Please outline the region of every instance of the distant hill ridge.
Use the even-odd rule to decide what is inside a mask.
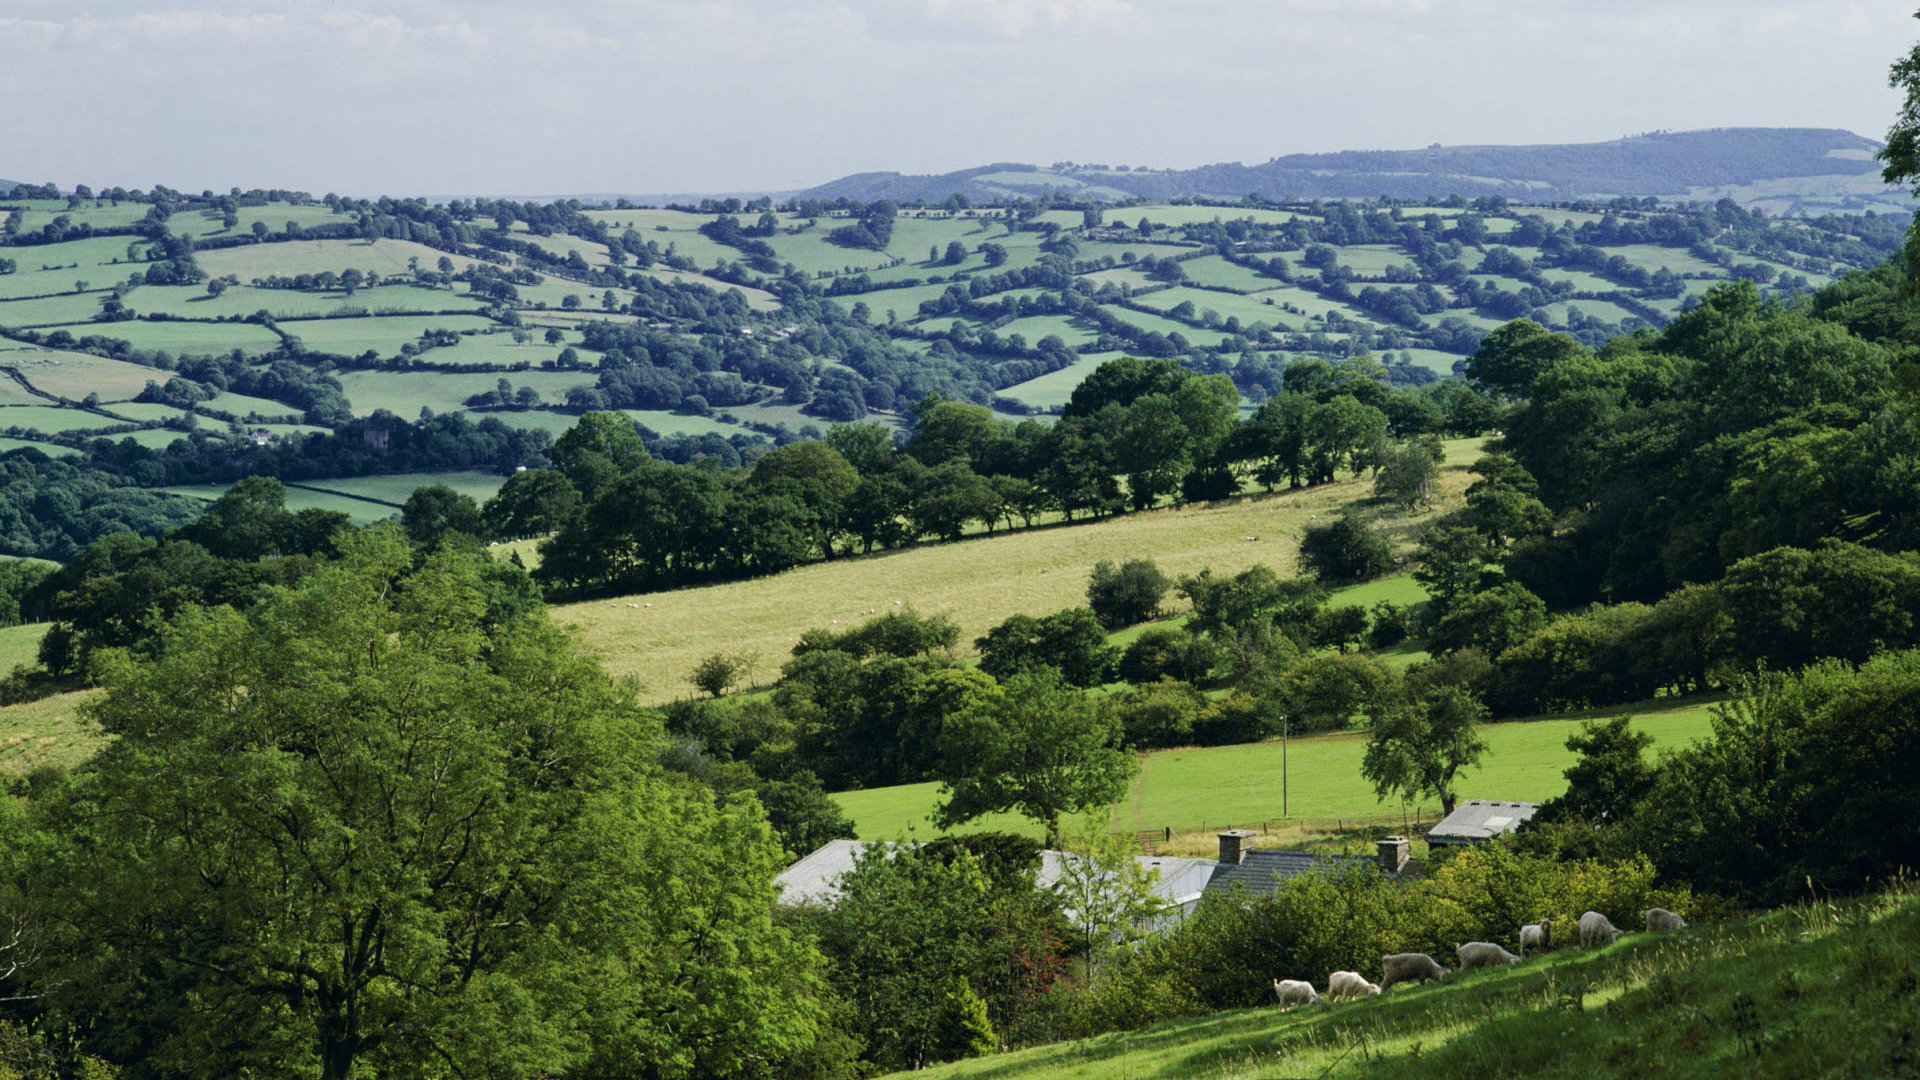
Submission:
[[[1837,128],[1727,128],[1675,133],[1658,132],[1599,143],[1433,147],[1417,150],[1290,154],[1259,164],[1223,163],[1182,170],[1133,170],[1072,164],[1048,167],[1005,162],[928,177],[880,171],[854,174],[799,193],[801,197],[941,201],[957,193],[982,202],[1051,191],[1094,199],[1262,196],[1271,199],[1480,196],[1501,195],[1520,202],[1548,202],[1597,197],[1628,196],[1710,200],[1724,196],[1773,213],[1815,213],[1829,210],[1903,212],[1912,208],[1908,195],[1879,181],[1878,142]]]

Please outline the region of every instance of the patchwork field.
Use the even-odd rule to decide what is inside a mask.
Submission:
[[[1310,822],[1327,829],[1364,820],[1436,820],[1439,802],[1381,802],[1359,772],[1367,736],[1356,732],[1232,746],[1169,749],[1141,755],[1143,766],[1125,800],[1115,808],[1111,828],[1124,832],[1164,829],[1196,834],[1197,854],[1208,854],[1214,830],[1231,827],[1282,830]],[[1464,774],[1459,783],[1460,797],[1541,802],[1565,791],[1564,769],[1576,759],[1564,742],[1590,716],[1632,715],[1634,728],[1655,737],[1657,748],[1673,749],[1709,734],[1711,701],[1619,707],[1585,714],[1488,725],[1481,730],[1490,748],[1481,768]],[[938,800],[938,784],[924,783],[835,794],[834,799],[855,823],[860,839],[876,840],[939,834],[928,816]],[[1042,827],[1018,815],[1002,814],[968,824],[963,830],[995,829],[1040,837]],[[1284,772],[1286,813],[1282,814]]]
[[[1148,557],[1173,577],[1206,569],[1228,574],[1262,562],[1291,574],[1300,531],[1307,524],[1371,494],[1369,481],[1349,480],[1294,492],[1124,516],[1100,523],[1040,529],[808,565],[769,578],[557,607],[555,621],[577,626],[615,674],[638,678],[643,701],[661,702],[693,692],[687,678],[697,660],[716,651],[757,654],[756,679],[771,679],[801,633],[816,626],[850,625],[897,604],[954,618],[967,642],[1014,613],[1039,615],[1083,604],[1088,573],[1095,561]],[[1463,445],[1443,469],[1437,507],[1457,499],[1471,477],[1463,468],[1468,453]],[[1397,518],[1385,522],[1390,531],[1405,532],[1417,519]]]

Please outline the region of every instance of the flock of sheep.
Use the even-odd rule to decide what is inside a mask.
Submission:
[[[1396,983],[1445,979],[1450,972],[1425,953],[1400,953],[1382,956],[1382,978],[1378,984],[1370,982],[1357,972],[1339,970],[1330,974],[1324,999],[1328,1002],[1367,995],[1378,995]],[[1459,970],[1519,963],[1530,947],[1539,950],[1550,946],[1552,933],[1551,919],[1521,927],[1519,956],[1495,943],[1469,942],[1456,947]],[[1600,912],[1586,911],[1577,922],[1580,945],[1594,947],[1610,944],[1624,935]],[[1272,985],[1282,1007],[1320,1003],[1323,999],[1308,980],[1275,979]],[[1649,933],[1684,929],[1687,923],[1674,912],[1656,907],[1643,913]]]

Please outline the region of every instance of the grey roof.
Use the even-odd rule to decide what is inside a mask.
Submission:
[[[804,857],[778,875],[775,880],[780,889],[779,901],[786,904],[831,903],[839,896],[838,879],[853,868],[856,857],[866,848],[864,843],[851,840],[832,840]]]
[[[1255,849],[1246,852],[1238,865],[1215,863],[1210,864],[1215,868],[1206,887],[1208,891],[1229,889],[1238,886],[1258,895],[1273,894],[1282,880],[1310,873],[1322,873],[1354,866],[1379,868],[1380,863],[1375,857],[1366,855],[1344,855]]]
[[[1533,817],[1539,808],[1539,804],[1523,802],[1473,799],[1458,804],[1454,811],[1431,828],[1426,835],[1429,844],[1463,844],[1487,839],[1515,829],[1521,823]]]
[[[833,903],[839,896],[838,878],[853,869],[856,858],[867,846],[866,841],[836,840],[829,842],[792,865],[776,877],[782,904]],[[1208,879],[1219,864],[1212,860],[1161,856],[1137,856],[1142,865],[1160,872],[1152,891],[1171,905],[1190,903],[1206,888]],[[1041,854],[1041,866],[1036,875],[1036,886],[1050,890],[1060,881],[1065,869],[1065,860],[1073,856],[1058,851],[1044,850]]]

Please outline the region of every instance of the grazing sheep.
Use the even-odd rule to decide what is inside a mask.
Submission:
[[[1350,971],[1337,971],[1330,975],[1326,1000],[1335,1001],[1346,998],[1380,994],[1382,987],[1368,981],[1358,973]]]
[[[1687,925],[1684,919],[1675,913],[1666,909],[1657,907],[1643,912],[1648,932],[1675,931],[1685,929]]]
[[[1580,917],[1578,925],[1581,946],[1590,947],[1602,946],[1613,943],[1623,936],[1624,932],[1614,927],[1604,914],[1588,910]]]
[[[1523,925],[1520,932],[1520,955],[1524,957],[1529,949],[1543,950],[1551,946],[1551,919],[1543,919],[1540,923]]]
[[[1471,942],[1457,946],[1456,950],[1459,960],[1459,970],[1463,971],[1475,968],[1496,966],[1521,962],[1519,957],[1494,943],[1480,942]]]
[[[1383,976],[1379,985],[1383,991],[1396,983],[1405,982],[1420,982],[1444,979],[1449,972],[1426,953],[1402,953],[1382,956]]]
[[[1282,1008],[1306,1004],[1318,1004],[1322,999],[1309,982],[1298,980],[1282,980],[1275,978],[1272,984]]]

